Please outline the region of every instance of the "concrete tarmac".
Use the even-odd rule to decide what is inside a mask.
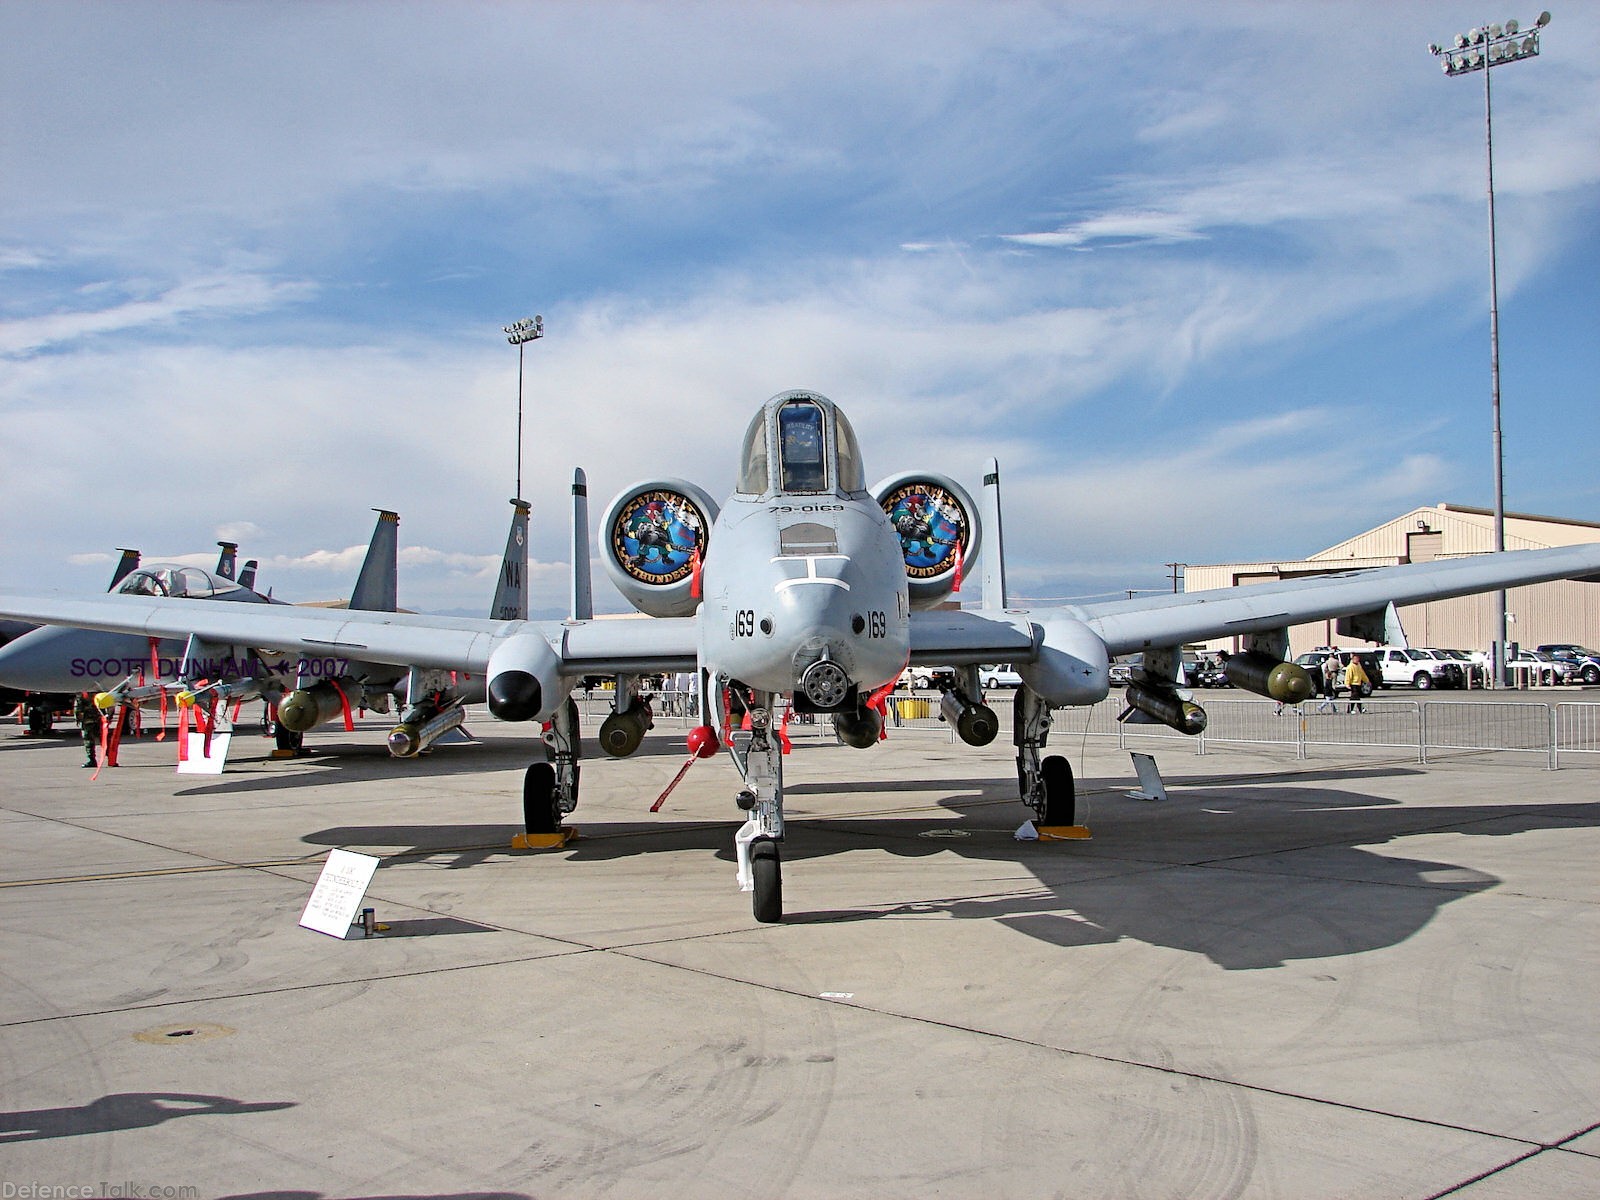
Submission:
[[[1436,763],[1230,749],[1157,751],[1170,799],[1140,802],[1126,752],[1056,733],[1079,776],[1092,842],[1021,843],[1010,746],[973,749],[905,731],[867,753],[801,738],[789,759],[784,925],[758,926],[734,880],[735,772],[724,756],[695,766],[658,815],[646,810],[684,760],[680,730],[659,729],[633,760],[586,759],[576,842],[559,852],[511,852],[532,737],[479,717],[480,745],[446,747],[413,764],[387,758],[381,721],[310,735],[314,757],[272,763],[266,740],[241,734],[226,774],[175,777],[170,747],[136,741],[93,783],[76,742],[1,732],[0,1186],[6,1196],[581,1197],[1563,1197],[1600,1195],[1600,809],[1593,770],[1548,771],[1526,757],[1483,755]],[[383,857],[366,899],[388,932],[338,941],[297,924],[330,847]]]

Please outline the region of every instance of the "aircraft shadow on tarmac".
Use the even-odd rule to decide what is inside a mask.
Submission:
[[[244,1102],[225,1097],[177,1093],[126,1093],[107,1095],[82,1106],[0,1113],[0,1144],[70,1137],[151,1127],[176,1118],[192,1116],[238,1115],[279,1110],[294,1107],[294,1102]]]
[[[1446,903],[1499,887],[1503,880],[1466,865],[1379,852],[1373,848],[1425,833],[1506,836],[1553,828],[1600,826],[1600,802],[1523,805],[1406,806],[1392,799],[1330,786],[1389,770],[1317,771],[1318,786],[1300,786],[1304,777],[1229,779],[1215,787],[1189,779],[1166,802],[1139,802],[1088,787],[1095,841],[1052,845],[1015,841],[996,816],[1007,808],[980,795],[947,795],[945,817],[791,815],[783,857],[798,870],[807,861],[869,848],[909,859],[954,853],[968,860],[1027,867],[1037,885],[1003,883],[987,894],[927,897],[877,906],[785,914],[790,924],[944,917],[997,921],[1025,935],[1065,948],[1129,939],[1203,955],[1223,969],[1264,969],[1304,960],[1357,954],[1399,944],[1425,927]],[[731,821],[653,824],[646,817],[637,822],[576,822],[581,837],[532,869],[581,870],[584,864],[653,853],[706,853],[731,864]],[[454,854],[453,866],[465,867],[503,856],[517,825],[336,827],[304,835],[310,845],[402,848],[400,856]],[[863,791],[997,789],[994,781],[942,780],[863,787]]]
[[[282,765],[267,758],[269,743],[248,731],[245,738],[236,733],[233,753],[222,778],[183,788],[178,794],[190,796],[217,796],[320,786],[337,781],[415,780],[477,774],[497,770],[522,770],[542,755],[538,736],[519,733],[511,735],[475,732],[473,743],[443,745],[407,761],[394,759],[381,742],[331,740],[334,735],[318,732],[307,738],[307,754]],[[687,756],[681,735],[648,736],[630,759],[634,761],[657,758],[680,762]],[[599,728],[598,720],[584,725],[587,750]],[[605,762],[607,756],[597,752],[586,755],[586,761]],[[504,727],[484,722],[486,728]],[[280,770],[286,764],[299,769]]]

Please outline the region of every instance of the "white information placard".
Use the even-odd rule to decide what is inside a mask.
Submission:
[[[224,771],[231,741],[231,732],[214,732],[209,739],[209,755],[207,755],[207,739],[202,733],[190,732],[187,736],[187,755],[177,763],[177,774],[220,775]]]
[[[330,851],[325,865],[299,922],[301,926],[343,940],[347,934],[359,909],[366,890],[379,863],[379,858],[339,849]]]

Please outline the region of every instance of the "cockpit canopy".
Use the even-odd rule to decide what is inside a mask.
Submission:
[[[846,416],[826,397],[806,391],[790,391],[771,398],[751,422],[745,436],[737,491],[746,495],[842,493],[860,492],[866,487],[858,443]]]
[[[167,564],[157,564],[130,572],[115,589],[116,594],[164,597],[195,598],[212,598],[224,592],[239,590],[239,584],[217,577],[200,568]]]

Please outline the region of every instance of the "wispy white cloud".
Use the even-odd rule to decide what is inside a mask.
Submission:
[[[64,311],[0,322],[0,355],[23,356],[65,343],[97,335],[172,325],[187,318],[257,313],[307,298],[315,288],[305,281],[277,281],[247,274],[187,280],[148,298],[124,300],[105,307]]]

